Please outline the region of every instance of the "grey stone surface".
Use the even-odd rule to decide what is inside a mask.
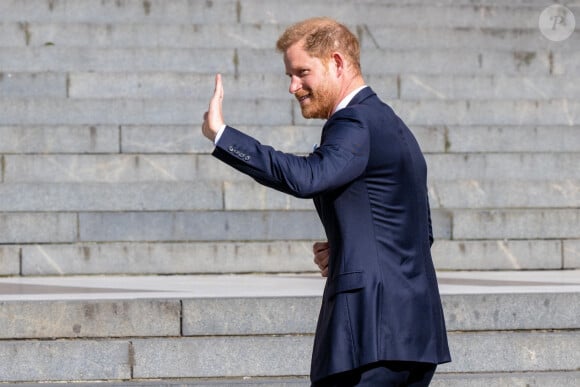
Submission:
[[[204,184],[177,181],[175,182],[119,183],[12,183],[0,184],[0,195],[4,200],[0,201],[0,211],[36,211],[40,212],[49,211],[55,212],[66,211],[113,211],[206,210],[215,210],[223,208],[223,197],[222,182],[205,182]]]
[[[210,153],[213,149],[213,144],[203,136],[200,136],[201,130],[201,123],[197,127],[189,125],[174,126],[160,125],[127,125],[121,127],[121,140],[123,153],[139,153],[143,154],[152,153]]]
[[[83,301],[10,301],[0,302],[0,306],[4,317],[0,322],[0,338],[5,339],[81,338],[101,338],[136,336],[140,337],[155,336],[180,336],[180,320],[181,306],[179,300],[155,300]]]
[[[580,129],[576,126],[547,126],[512,126],[470,127],[466,126],[450,127],[443,129],[445,137],[447,151],[453,153],[504,152],[540,153],[545,152],[555,153],[564,152],[580,152]]]
[[[312,241],[243,242],[237,243],[220,241],[215,243],[207,242],[179,243],[98,243],[43,245],[27,245],[22,247],[22,275],[67,275],[90,274],[171,274],[206,273],[300,272],[317,271],[312,259]],[[3,266],[8,274],[17,274],[19,270],[18,249],[6,247],[4,255],[7,266]]]
[[[513,12],[503,4],[492,3],[476,6],[469,2],[455,3],[446,3],[446,7],[440,7],[432,3],[418,2],[407,4],[391,1],[378,3],[374,2],[367,3],[364,8],[358,6],[354,3],[335,0],[331,2],[313,2],[306,0],[297,1],[291,4],[286,2],[279,2],[273,3],[266,0],[255,0],[245,5],[242,12],[241,19],[242,23],[283,23],[287,24],[317,15],[324,15],[348,21],[353,24],[406,27],[411,26],[416,27],[419,19],[423,28],[434,27],[458,27],[471,28],[475,25],[488,28],[493,27],[504,28],[508,26],[513,29],[537,28],[538,9],[527,4],[519,4],[517,13]]]
[[[4,182],[9,183],[24,183],[87,182],[110,183],[156,182],[197,181],[208,178],[214,173],[216,179],[224,178],[219,169],[207,169],[199,159],[203,156],[189,155],[124,155],[112,154],[110,155],[8,155],[4,157],[5,161]],[[220,165],[212,158],[212,165],[220,167],[234,176],[233,169]]]
[[[394,100],[388,102],[403,120],[410,126],[441,126],[445,125],[458,126],[547,126],[551,125],[558,126],[571,126],[579,122],[578,111],[576,100],[569,101],[565,99],[547,100],[433,100],[416,101],[406,100]],[[295,123],[299,125],[307,124],[307,120],[301,117],[299,107],[294,103],[294,111]]]
[[[308,369],[312,342],[312,336],[261,336],[259,337],[230,337],[196,338],[175,340],[169,339],[137,340],[133,341],[135,356],[134,377],[188,377],[280,375],[305,375]],[[453,333],[449,335],[454,362],[439,366],[439,372],[504,372],[573,370],[577,367],[580,341],[577,332],[510,332],[504,333],[488,332],[486,333]],[[163,358],[160,353],[167,354]]]
[[[211,153],[214,147],[205,137],[200,136],[201,124],[196,127],[191,125],[175,126],[134,126],[130,125],[122,127],[122,153],[192,153],[207,154]],[[232,124],[235,128],[255,137],[263,143],[289,153],[306,154],[312,151],[313,144],[320,142],[320,135],[321,127],[309,126],[283,126],[271,125],[239,126]],[[220,163],[216,160],[212,160],[214,165],[213,170]],[[425,142],[431,140],[426,137]]]
[[[21,251],[19,246],[0,246],[0,275],[16,275],[20,274],[20,251]]]
[[[547,238],[580,238],[580,228],[576,227],[580,222],[580,210],[573,208],[568,209],[536,210],[529,209],[519,210],[462,210],[454,211],[453,218],[453,237],[457,239],[524,239]]]
[[[302,240],[319,239],[323,237],[323,231],[315,211],[234,211],[230,212],[218,211],[197,211],[195,212],[129,212],[119,213],[113,212],[83,213],[79,215],[80,230],[79,237],[81,241],[200,241],[225,240],[239,241]]]
[[[518,387],[576,387],[580,378],[580,372],[528,372],[522,373],[518,372],[502,373],[486,373],[476,374],[472,373],[460,374],[448,374],[437,372],[434,377],[430,386],[435,387],[503,387],[507,386]]]
[[[187,153],[208,154],[212,152],[213,146],[208,140],[199,136],[201,127],[153,125],[139,126],[128,125],[121,128],[122,136],[122,153]],[[305,155],[311,152],[314,144],[319,143],[322,126],[312,125],[305,126],[279,125],[258,125],[252,126],[231,124],[237,129],[254,137],[264,144],[269,145],[281,151],[301,155]],[[442,129],[437,128],[417,127],[412,129],[425,151],[444,150],[444,134]],[[220,164],[217,160],[210,158],[206,161],[215,170],[219,168]]]
[[[199,124],[203,118],[203,113],[207,108],[207,100],[195,99],[44,99],[0,98],[0,106],[4,112],[0,119],[0,125],[89,125],[93,124],[116,125],[124,124],[135,125],[184,125]],[[267,99],[250,100],[233,98],[224,103],[228,110],[228,122],[237,123],[237,125],[270,123],[272,125],[287,125],[294,124],[292,101],[287,98],[281,100]]]
[[[2,72],[0,75],[0,97],[54,97],[61,98],[66,97],[66,75],[62,73],[42,73],[38,74],[20,73],[6,73]]]
[[[474,294],[444,295],[442,299],[446,320],[447,331],[491,331],[508,330],[577,329],[580,322],[580,295],[576,293],[537,293],[515,294],[490,294],[480,295]]]
[[[164,386],[179,387],[187,387],[191,386],[200,387],[234,387],[238,386],[251,387],[297,387],[302,386],[307,387],[311,385],[308,377],[303,376],[301,377],[253,377],[231,378],[181,378],[159,379],[148,380],[144,379],[125,381],[114,381],[100,382],[98,384],[114,387],[122,387],[126,386],[139,387],[160,387]],[[75,382],[76,386],[93,387],[95,383]],[[37,384],[31,384],[21,383],[18,387],[29,387]]]
[[[104,379],[127,379],[131,377],[129,342],[125,341],[109,340],[107,341],[3,341],[0,347],[0,379],[4,382],[93,380]]]
[[[558,69],[561,73],[568,74],[576,74],[580,71],[580,67],[579,63],[580,57],[577,50],[573,50],[566,52],[558,53],[554,55],[555,61],[556,59],[561,67],[562,68]],[[580,8],[579,6],[575,11],[575,15],[578,15]],[[577,27],[575,31],[578,31]]]
[[[564,241],[564,246],[563,251],[564,257],[563,262],[564,260],[564,268],[569,269],[580,269],[580,240],[576,239],[568,240]]]
[[[367,49],[361,53],[361,64],[365,73],[398,74],[402,73],[421,74],[429,74],[433,75],[450,73],[456,75],[487,74],[495,74],[501,69],[502,74],[533,76],[548,76],[554,73],[564,73],[563,69],[554,64],[550,51],[546,50],[536,50],[532,52],[522,51],[511,51],[481,50],[477,51],[462,49],[431,49],[394,51],[389,49],[383,50],[378,49],[373,50]],[[384,58],[390,58],[386,62]]]
[[[470,208],[474,209],[483,208],[572,208],[580,206],[580,184],[572,180],[556,181],[530,181],[512,180],[506,181],[490,180],[443,180],[429,184],[430,202],[432,208]],[[251,181],[239,181],[231,182],[225,181],[224,186],[225,206],[226,210],[284,209],[314,209],[310,200],[297,199],[257,184]]]
[[[313,336],[300,336],[207,337],[172,339],[133,340],[134,355],[135,363],[132,376],[136,378],[205,377],[276,376],[285,376],[306,375],[309,369]]]
[[[494,208],[498,209],[505,208],[575,208],[580,207],[580,180],[570,179],[552,181],[548,179],[544,180],[486,180],[477,179],[463,180],[446,180],[436,181],[429,184],[430,203],[433,208],[456,208],[485,209]]]
[[[43,1],[45,7],[38,7],[38,1],[23,0],[16,6],[10,2],[2,6],[2,20],[22,20],[25,14],[30,22],[43,21],[56,21],[106,23],[118,23],[140,21],[147,23],[169,23],[232,24],[239,22],[246,24],[266,24],[279,23],[284,24],[321,14],[342,19],[348,18],[349,22],[371,25],[410,26],[415,27],[419,18],[423,27],[465,27],[469,28],[475,26],[520,29],[524,28],[537,29],[538,6],[545,6],[545,2],[516,2],[519,12],[513,12],[508,6],[514,7],[514,3],[502,2],[485,2],[474,7],[470,1],[444,2],[445,8],[423,1],[419,1],[408,4],[394,1],[387,1],[379,3],[367,2],[364,7],[359,7],[350,2],[311,2],[304,0],[296,1],[292,6],[285,2],[276,2],[261,0],[252,0],[239,4],[233,0],[222,1],[218,3],[203,3],[184,1],[167,2],[160,0],[152,0],[145,4],[128,1],[104,2],[63,0],[53,3],[48,0]]]
[[[436,75],[441,74],[454,74],[465,75],[480,74],[491,75],[496,73],[500,68],[503,74],[547,77],[552,74],[562,74],[569,70],[556,62],[552,54],[547,50],[529,52],[523,51],[479,51],[463,49],[426,49],[404,50],[380,49],[367,47],[361,54],[361,64],[364,74],[373,74],[394,75],[403,73]],[[239,51],[239,70],[240,74],[261,73],[279,74],[281,67],[279,53],[272,49],[252,49]]]
[[[233,181],[251,181],[251,179],[220,162],[210,155],[181,154],[75,155],[53,155],[5,155],[4,182],[132,182],[155,181],[195,181],[211,179]],[[469,186],[474,181],[489,181],[490,187],[495,181],[518,180],[544,181],[543,189],[552,191],[560,197],[565,193],[573,199],[575,195],[576,179],[580,174],[575,166],[580,163],[580,153],[535,153],[513,154],[509,153],[461,154],[426,154],[429,171],[429,179],[433,182],[453,180],[461,180]]]
[[[161,48],[113,48],[109,49],[86,47],[69,47],[46,46],[42,47],[14,48],[9,47],[1,49],[5,53],[0,60],[0,67],[6,72],[36,72],[49,71],[56,72],[111,71],[123,72],[140,71],[176,71],[213,73],[219,70],[231,74],[235,72],[234,59],[235,53],[233,49],[211,49],[197,48],[183,49]]]
[[[296,198],[294,197],[252,182],[224,182],[224,202],[226,210],[299,210],[315,210],[313,200]]]
[[[69,92],[71,98],[180,98],[192,99],[213,93],[216,75],[212,72],[165,72],[155,72],[71,73]],[[242,76],[238,74],[223,74],[222,79],[226,95],[241,99],[255,100],[259,94],[261,99],[286,99],[290,100],[293,98],[288,91],[289,83],[282,66],[278,72],[273,74],[246,74]],[[278,63],[282,63],[282,57],[278,54]],[[255,91],[249,94],[248,90]]]
[[[394,108],[409,125],[473,125],[477,126],[486,125],[524,125],[528,126],[537,125],[571,126],[578,122],[578,104],[576,100],[558,99],[554,100],[470,100],[466,101],[458,100],[451,101],[433,100],[416,101],[398,100],[392,102]]]
[[[565,98],[576,99],[580,98],[580,92],[570,81],[570,75],[546,77],[511,76],[501,75],[469,76],[451,75],[402,75],[400,82],[400,98],[405,99],[441,99],[445,100],[460,99],[474,100],[483,99],[542,99]],[[446,74],[442,70],[440,73]]]
[[[0,135],[3,139],[0,143],[0,152],[24,154],[37,153],[67,153],[71,154],[98,153],[115,153],[120,151],[119,136],[119,128],[114,126],[102,126],[98,125],[82,126],[0,126]]]
[[[38,125],[42,124],[59,125],[111,124],[150,125],[182,125],[201,122],[201,117],[193,113],[207,110],[207,101],[194,99],[54,99],[47,100],[41,99],[1,98],[0,103],[5,113],[0,119],[0,125]],[[537,126],[554,125],[558,126],[573,125],[579,121],[578,102],[563,100],[516,100],[504,101],[498,100],[454,101],[430,100],[421,101],[395,100],[390,103],[409,126],[458,125],[492,126],[511,125]],[[228,122],[234,126],[271,124],[272,125],[313,125],[302,117],[299,108],[295,102],[285,96],[283,99],[226,99],[224,104],[228,106]]]
[[[77,218],[75,214],[65,213],[0,213],[0,243],[49,243],[72,242],[77,240]]]
[[[25,46],[43,46],[47,44],[53,44],[60,47],[82,47],[87,46],[111,48],[144,47],[197,48],[243,48],[252,47],[273,48],[275,44],[275,39],[282,31],[282,27],[274,24],[267,24],[255,25],[249,24],[209,23],[193,24],[188,21],[179,21],[169,18],[164,22],[149,23],[143,18],[138,18],[126,23],[92,23],[74,22],[70,23],[38,22],[28,22],[26,29],[28,33],[28,45],[22,26],[17,23],[7,23],[0,25],[0,31],[5,33],[0,38],[0,46],[12,47]]]
[[[576,387],[580,372],[543,372],[481,373],[455,374],[445,374],[437,372],[430,385],[436,387],[503,387],[507,386],[522,387]],[[110,381],[105,385],[117,387],[136,386],[199,387],[234,387],[238,386],[251,387],[277,387],[300,386],[307,387],[311,385],[308,376],[301,377],[277,377],[273,378],[261,377],[230,378],[221,380],[213,378],[179,379],[168,379],[153,381],[142,380],[121,382],[115,381]],[[78,382],[74,385],[83,386],[92,386],[93,384]],[[33,385],[24,383],[19,387],[29,387]]]
[[[315,330],[321,301],[320,297],[286,297],[284,298],[243,298],[209,299],[192,299],[183,301],[183,335],[188,336],[217,335],[227,335],[312,334]]]
[[[433,245],[431,251],[435,266],[439,270],[522,270],[545,269],[560,269],[564,268],[562,252],[562,242],[558,240],[490,240],[476,241],[444,240],[438,239]],[[568,241],[564,241],[565,247]],[[563,251],[565,258],[566,250]]]
[[[202,113],[206,110],[215,71],[225,73],[227,122],[282,150],[306,155],[319,140],[321,121],[305,121],[289,93],[280,54],[273,49],[277,36],[290,22],[321,13],[345,20],[361,40],[365,75],[369,84],[400,114],[413,130],[427,155],[436,238],[443,239],[437,260],[444,268],[535,268],[578,267],[575,257],[575,210],[578,206],[578,92],[574,82],[578,67],[577,34],[558,44],[541,37],[536,21],[545,4],[539,0],[487,1],[474,5],[470,0],[446,1],[436,5],[424,0],[375,2],[249,1],[193,2],[185,0],[161,1],[26,0],[0,3],[0,118],[1,210],[6,213],[4,243],[43,243],[59,268],[47,268],[43,257],[23,249],[23,265],[28,273],[83,272],[100,273],[116,261],[103,255],[123,256],[116,245],[91,246],[92,262],[73,262],[87,246],[74,244],[80,231],[73,219],[94,220],[97,213],[118,218],[129,229],[89,230],[108,240],[163,238],[158,242],[176,241],[187,233],[160,230],[165,226],[184,222],[182,212],[225,209],[238,212],[261,210],[312,210],[311,203],[267,190],[209,156],[213,146],[199,135]],[[272,270],[277,264],[266,264],[266,254],[249,266],[241,255],[226,253],[222,259],[206,251],[180,270],[186,252],[199,250],[173,248],[144,254],[139,248],[119,261],[125,264],[111,269],[123,273],[132,262],[144,262],[143,270],[151,273],[160,254],[170,261],[168,272],[213,272],[212,265],[234,272],[256,269]],[[135,218],[159,220],[158,230],[138,231],[133,211],[148,211]],[[271,238],[267,231],[229,231],[228,238]],[[216,227],[207,218],[189,228]],[[110,222],[95,222],[92,226],[109,228]],[[301,268],[297,254],[290,267]],[[181,221],[166,220],[173,211]],[[66,226],[53,224],[58,219],[66,219]],[[16,273],[13,258],[8,272]],[[499,242],[513,237],[525,240]],[[575,13],[579,5],[568,4]]]
[[[219,6],[213,7],[214,3],[178,0],[169,2],[164,0],[149,0],[144,3],[139,1],[123,0],[108,2],[88,0],[22,0],[14,2],[3,2],[0,10],[1,20],[19,20],[61,22],[112,23],[129,23],[137,19],[150,23],[162,22],[207,23],[215,23],[219,22],[228,24],[236,22],[236,2],[232,0],[221,0]]]
[[[454,361],[438,366],[439,372],[503,372],[576,370],[580,361],[580,335],[579,331],[561,332],[549,332],[537,331],[535,332],[519,332],[451,333],[449,336],[451,355]]]
[[[569,50],[573,50],[579,35],[578,30],[568,39],[555,44],[547,39],[542,39],[537,28],[511,29],[507,26],[500,26],[488,28],[482,28],[475,24],[471,26],[457,29],[452,26],[439,26],[425,27],[421,22],[413,26],[395,26],[391,24],[375,25],[357,25],[363,51],[369,47],[387,49],[431,49],[435,48],[450,49],[463,49],[474,48],[486,50],[496,50],[500,51],[521,50],[532,52],[539,50],[552,50],[556,52]],[[488,1],[488,5],[498,5],[497,1]],[[538,4],[538,9],[546,4]],[[500,12],[507,11],[503,8]]]
[[[447,180],[462,180],[466,181],[475,180],[502,181],[509,180],[562,181],[564,185],[575,187],[580,176],[580,170],[574,166],[580,165],[580,152],[571,152],[569,153],[477,153],[453,154],[427,154],[426,158],[429,169],[428,173],[430,181]]]

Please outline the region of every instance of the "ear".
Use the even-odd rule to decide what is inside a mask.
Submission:
[[[340,76],[344,73],[346,64],[344,58],[340,52],[333,52],[331,56],[330,65],[335,69],[337,76]]]

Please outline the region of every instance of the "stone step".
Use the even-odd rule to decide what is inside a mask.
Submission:
[[[117,380],[135,380],[189,378],[295,377],[307,375],[314,329],[324,280],[317,276],[252,276],[111,277],[81,277],[7,278],[0,280],[2,309],[9,318],[1,320],[0,374],[5,382]],[[564,377],[561,372],[576,371],[580,358],[579,336],[580,276],[574,271],[485,273],[479,272],[438,273],[454,362],[438,367],[438,378],[456,380],[479,373],[488,373],[490,377],[518,378],[523,371],[529,376]],[[541,374],[547,371],[558,374]]]
[[[21,125],[0,126],[0,135],[3,140],[0,144],[0,152],[4,154],[132,154],[209,154],[212,150],[212,144],[201,135],[200,122],[193,125],[77,125]],[[421,146],[424,153],[572,153],[580,152],[580,126],[466,126],[437,125],[435,126],[415,126],[411,128]],[[280,150],[291,153],[306,154],[310,152],[314,143],[319,143],[321,128],[313,125],[299,126],[269,126],[265,125],[243,126],[235,127],[255,137],[263,143],[271,145]]]
[[[235,189],[236,183],[252,181],[249,177],[218,161],[212,155],[176,154],[131,154],[81,155],[77,154],[33,155],[3,155],[3,183],[112,183],[179,182],[220,181],[232,184],[224,189]],[[540,184],[538,190],[560,189],[560,187],[549,188],[549,182],[561,182],[563,191],[573,195],[568,199],[574,202],[574,188],[580,175],[580,153],[575,152],[567,153],[477,153],[455,154],[425,154],[429,171],[429,179],[434,183],[444,182],[448,185],[455,180],[458,187],[470,181],[478,181],[482,184],[511,181],[513,191],[518,190],[513,181],[534,181]],[[246,184],[247,189],[256,189],[264,195],[270,191],[253,184]],[[463,189],[470,189],[468,183]],[[542,189],[541,184],[548,184]]]
[[[453,374],[442,374],[436,373],[430,385],[434,387],[502,387],[509,386],[544,387],[577,387],[577,383],[580,378],[580,372],[535,372],[485,373]],[[210,379],[207,378],[191,379],[158,380],[154,381],[138,380],[121,382],[117,381],[100,381],[99,384],[113,387],[162,386],[173,387],[177,386],[184,387],[190,386],[195,387],[234,387],[238,386],[251,387],[310,387],[310,380],[306,377],[285,377],[269,378],[248,377],[244,378]],[[76,386],[93,386],[93,383],[74,382]],[[19,383],[18,387],[29,387],[37,384]]]
[[[0,97],[34,98],[111,99],[156,99],[163,98],[178,99],[187,98],[196,99],[203,95],[210,96],[214,82],[214,74],[176,73],[50,73],[11,73],[3,76],[0,80]],[[580,93],[568,76],[535,77],[478,75],[470,76],[430,75],[404,75],[373,75],[366,77],[367,82],[380,97],[386,101],[397,100],[411,101],[444,100],[489,100],[493,99],[510,100],[551,100],[559,98],[573,100],[580,100]],[[264,99],[290,100],[287,77],[271,74],[249,74],[238,77],[224,75],[224,82],[227,87],[227,95],[237,99],[256,100],[256,95],[246,91],[258,84]]]
[[[200,180],[190,181],[98,182],[32,182],[16,183],[6,182],[0,185],[0,212],[34,212],[153,211],[193,211],[224,210],[228,211],[283,210],[315,210],[312,201],[293,197],[260,185],[253,181],[220,181],[206,179],[200,185]],[[580,207],[580,185],[572,178],[564,180],[486,180],[480,179],[458,180],[451,179],[433,180],[428,184],[431,209],[496,209],[525,208],[529,209],[570,208]]]
[[[12,244],[25,243],[122,242],[160,242],[203,241],[247,241],[316,240],[324,238],[323,230],[315,210],[288,210],[201,211],[155,211],[149,212],[137,211],[115,212],[16,212],[0,214],[1,243]],[[580,210],[576,207],[551,209],[432,209],[433,230],[435,238],[447,240],[572,239],[580,238],[580,230],[576,227],[580,220]]]
[[[312,245],[315,240],[285,240],[264,242],[231,242],[227,241],[207,242],[162,242],[59,243],[14,245],[4,245],[0,247],[0,275],[11,276],[17,275],[30,276],[65,275],[156,275],[234,273],[313,273],[318,271],[312,260]],[[527,240],[451,240],[437,239],[432,248],[432,254],[436,268],[440,270],[539,270],[580,269],[580,241],[576,239],[565,239],[549,240],[539,238]]]
[[[25,74],[19,73],[4,81],[7,95],[22,96],[36,96],[46,90],[53,94],[47,96],[62,97],[66,95],[73,98],[195,98],[205,94],[210,96],[214,82],[214,74],[176,73],[71,73],[67,75],[51,73],[37,74]],[[570,76],[556,76],[544,77],[477,75],[468,76],[450,75],[409,75],[405,73],[399,76],[373,75],[366,77],[367,82],[384,99],[422,100],[437,99],[449,100],[524,99],[547,100],[557,98],[580,99],[580,92],[571,81]],[[291,99],[288,89],[288,79],[278,74],[249,74],[236,77],[229,75],[222,77],[227,89],[227,94],[239,98],[256,99],[255,94],[246,91],[259,85],[261,94],[274,99]],[[56,85],[46,84],[52,81]]]
[[[427,1],[417,1],[403,4],[399,1],[365,2],[362,6],[355,2],[298,0],[291,5],[283,1],[250,0],[242,3],[234,0],[222,1],[218,3],[204,3],[185,1],[175,1],[151,0],[144,3],[125,0],[112,2],[103,2],[91,0],[45,0],[40,2],[33,0],[3,3],[0,9],[1,21],[53,22],[100,23],[106,24],[139,22],[143,23],[212,24],[286,24],[317,15],[324,15],[347,20],[353,24],[415,27],[419,19],[423,27],[444,27],[471,28],[475,26],[490,28],[499,28],[528,29],[537,28],[539,15],[546,6],[545,1],[524,1],[474,5],[471,1],[451,2],[436,5]],[[573,5],[569,5],[573,11],[578,8]]]
[[[106,48],[44,46],[42,47],[10,47],[1,49],[0,66],[5,73],[18,72],[158,72],[190,72],[210,74],[217,72],[231,75],[266,74],[283,75],[283,66],[281,55],[273,49],[251,49],[197,48]],[[401,74],[450,75],[501,75],[544,77],[555,75],[575,76],[578,72],[578,60],[580,53],[576,51],[562,53],[539,49],[534,51],[481,49],[411,49],[401,50],[368,48],[361,53],[361,64],[364,74],[369,75]]]
[[[507,386],[538,387],[576,387],[580,378],[580,372],[574,371],[569,372],[533,372],[485,373],[455,374],[444,374],[440,373],[436,374],[430,386],[435,387],[503,387]]]
[[[0,118],[0,126],[77,125],[184,125],[200,124],[208,103],[207,98],[199,99],[172,98],[164,99],[121,99],[15,98],[2,97],[0,101],[0,106],[4,113]],[[557,99],[545,100],[513,100],[493,99],[491,100],[394,100],[388,102],[410,127],[421,126],[574,126],[580,122],[580,100]],[[305,119],[301,116],[300,109],[292,99],[288,97],[281,99],[258,99],[254,100],[226,98],[224,104],[228,122],[235,126],[254,125],[284,126],[288,125],[309,126],[321,126],[321,120],[314,121]]]
[[[74,47],[133,48],[234,48],[243,49],[248,48],[275,49],[275,41],[285,28],[285,24],[255,23],[216,24],[212,23],[193,24],[189,23],[149,23],[137,18],[138,22],[96,23],[68,22],[59,23],[27,21],[23,22],[5,22],[0,25],[0,47],[40,47],[45,46]],[[442,49],[463,49],[477,46],[479,49],[524,50],[533,52],[539,49],[548,49],[554,52],[562,52],[573,49],[578,33],[557,44],[541,37],[537,25],[527,29],[513,27],[509,25],[487,28],[476,25],[458,28],[451,25],[445,25],[429,27],[413,25],[409,26],[395,26],[391,24],[351,24],[349,18],[343,20],[351,30],[357,33],[363,50],[377,48],[393,50],[412,49],[431,49],[436,47]],[[503,8],[500,12],[520,12],[515,8],[510,10]]]

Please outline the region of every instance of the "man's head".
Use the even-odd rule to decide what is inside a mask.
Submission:
[[[303,116],[307,118],[328,118],[338,103],[354,88],[363,84],[360,67],[360,51],[358,39],[343,25],[329,18],[312,18],[295,24],[288,28],[280,37],[277,42],[277,49],[284,54],[284,59],[287,75],[291,78],[289,91],[294,94],[300,104]]]

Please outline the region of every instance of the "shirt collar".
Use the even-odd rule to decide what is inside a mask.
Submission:
[[[357,94],[363,89],[367,87],[368,86],[364,85],[354,90],[350,93],[340,102],[332,113],[333,114],[340,110],[344,108],[349,104],[356,94]]]

